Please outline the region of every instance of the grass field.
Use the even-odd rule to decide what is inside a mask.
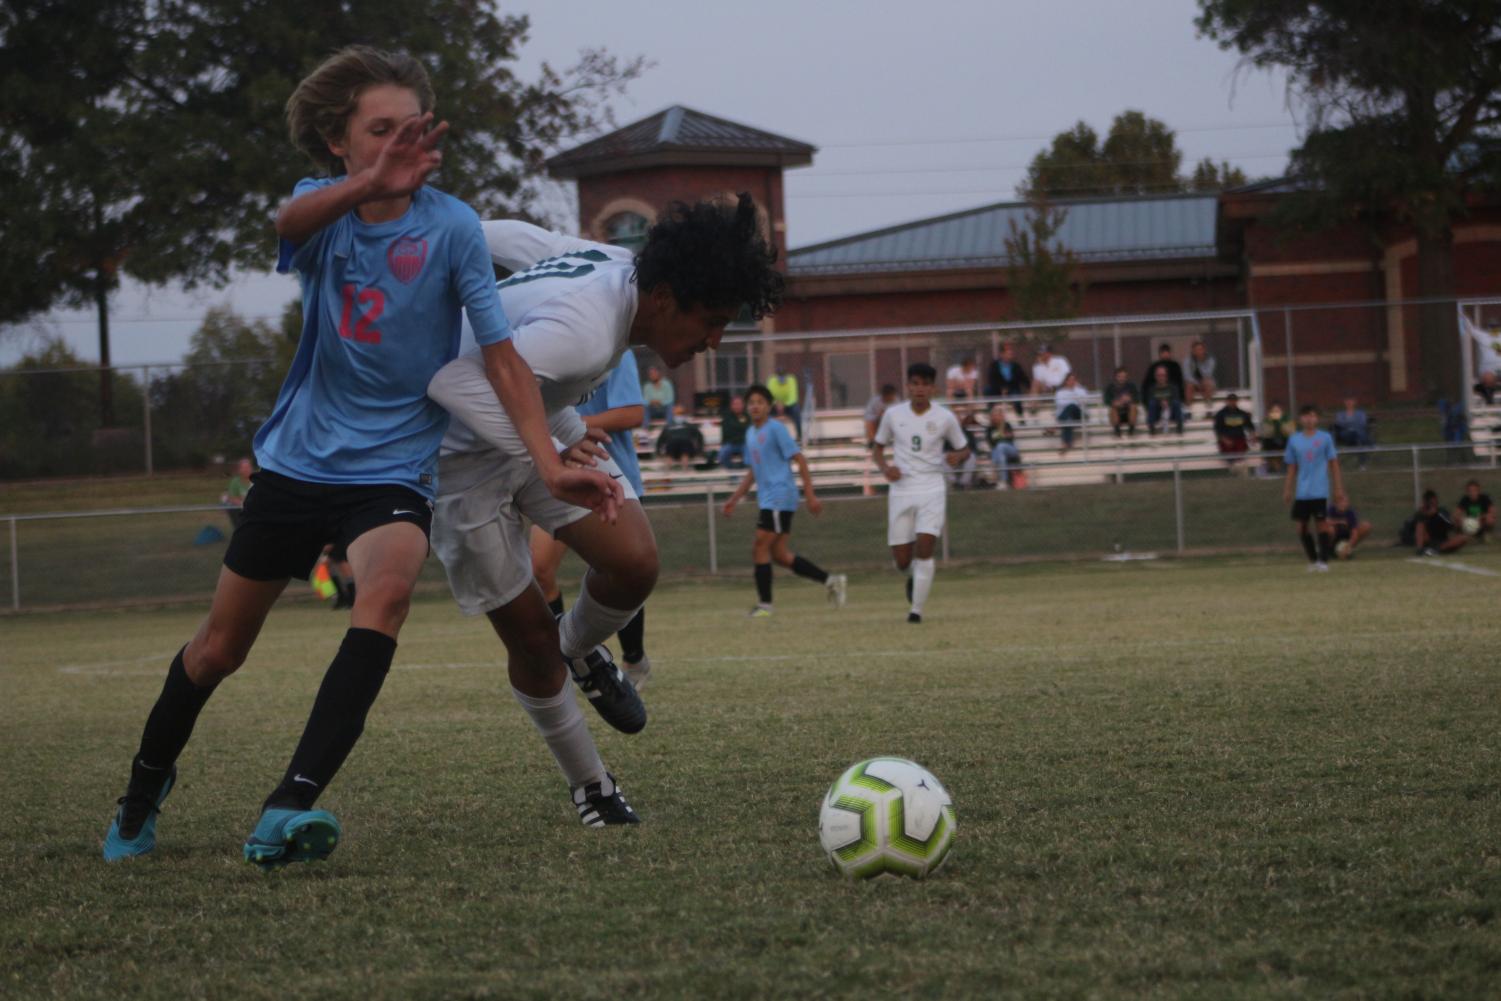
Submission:
[[[344,821],[347,839],[328,863],[264,875],[239,861],[239,846],[290,751],[343,622],[321,606],[280,607],[245,669],[213,699],[184,758],[154,857],[106,867],[97,850],[132,747],[170,655],[195,624],[199,609],[17,616],[0,623],[3,772],[12,783],[0,859],[0,994],[8,998],[959,997],[1495,997],[1501,980],[1500,579],[1375,553],[1317,577],[1287,557],[941,570],[925,625],[906,626],[895,574],[857,574],[847,610],[827,611],[813,586],[780,577],[776,618],[748,621],[749,581],[712,580],[665,586],[649,607],[652,724],[636,738],[593,727],[645,824],[634,830],[580,828],[550,757],[506,692],[496,641],[438,597],[420,599],[364,739],[323,803]],[[907,755],[930,767],[954,792],[960,828],[950,863],[928,882],[845,883],[826,866],[815,839],[819,796],[846,764],[873,754]],[[1462,562],[1501,573],[1501,547],[1485,547]]]

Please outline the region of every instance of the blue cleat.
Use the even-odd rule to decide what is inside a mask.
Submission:
[[[243,847],[244,859],[268,870],[288,863],[323,860],[332,853],[343,833],[336,817],[324,810],[301,811],[292,809],[271,807],[264,810],[256,827]]]
[[[154,799],[148,795],[128,793],[117,801],[118,806],[107,833],[103,848],[103,859],[112,862],[146,854],[156,847],[155,824],[160,808],[174,786],[177,772],[173,766]]]

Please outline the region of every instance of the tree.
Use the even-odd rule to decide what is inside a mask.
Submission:
[[[1249,182],[1243,171],[1223,160],[1217,164],[1210,158],[1206,157],[1197,164],[1188,182],[1188,187],[1195,192],[1216,192],[1245,185]]]
[[[1496,0],[1393,0],[1375,4],[1359,0],[1199,0],[1198,30],[1224,48],[1239,51],[1250,68],[1285,67],[1292,96],[1308,113],[1308,132],[1293,154],[1290,173],[1301,190],[1286,200],[1282,221],[1314,229],[1358,221],[1377,233],[1395,226],[1409,227],[1416,239],[1418,298],[1446,299],[1454,296],[1454,223],[1466,216],[1469,199],[1478,191],[1495,187],[1501,171],[1501,3]],[[1424,390],[1429,398],[1462,393],[1454,308],[1441,302],[1421,307],[1419,321]]]
[[[269,216],[300,176],[315,172],[286,139],[282,108],[295,83],[336,47],[357,42],[407,51],[426,63],[439,98],[438,114],[452,123],[442,170],[433,183],[488,213],[528,214],[544,159],[557,145],[609,119],[604,100],[645,68],[642,59],[621,61],[602,51],[585,51],[576,66],[560,73],[544,65],[533,81],[520,80],[512,68],[529,29],[525,16],[497,14],[487,0],[362,0],[337,4],[276,0],[10,0],[0,8],[0,172],[7,196],[0,208],[0,263],[14,279],[0,284],[0,322],[13,322],[52,306],[93,304],[99,316],[101,366],[109,365],[108,302],[123,273],[148,283],[223,284],[232,266],[267,266],[275,252]],[[101,379],[101,421],[113,422],[108,378]]]
[[[1077,276],[1077,257],[1056,238],[1067,217],[1067,210],[1050,206],[1044,195],[1038,193],[1030,198],[1023,225],[1013,219],[1009,221],[1009,233],[1004,243],[1008,260],[1009,287],[1013,303],[1012,311],[1015,318],[1024,321],[1066,318],[1077,314],[1082,299],[1083,287]]]
[[[1102,144],[1093,129],[1082,121],[1054,138],[1049,148],[1033,157],[1023,188],[1023,195],[1034,192],[1053,197],[1144,194],[1184,190],[1177,173],[1182,157],[1176,145],[1175,134],[1165,124],[1138,111],[1129,110],[1116,115]]]

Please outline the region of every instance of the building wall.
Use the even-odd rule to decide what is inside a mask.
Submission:
[[[582,178],[578,181],[579,217],[583,235],[603,240],[603,223],[619,210],[635,211],[652,219],[673,201],[691,202],[730,194],[749,193],[765,214],[782,260],[786,257],[786,234],[781,171],[777,168],[676,166],[642,169]]]

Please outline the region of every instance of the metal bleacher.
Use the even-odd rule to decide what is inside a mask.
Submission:
[[[1063,453],[1059,423],[1054,419],[1051,397],[1021,398],[1025,413],[1019,419],[1011,408],[1016,399],[1004,400],[1030,487],[1048,488],[1101,482],[1132,475],[1226,468],[1226,459],[1218,450],[1211,418],[1233,391],[1250,411],[1251,397],[1247,389],[1226,388],[1217,392],[1212,404],[1201,400],[1185,410],[1185,426],[1181,436],[1171,426],[1157,435],[1149,435],[1143,406],[1135,436],[1115,438],[1106,408],[1095,396],[1082,421],[1077,424],[1073,449]],[[863,412],[858,409],[821,410],[808,419],[802,446],[817,484],[822,488],[865,489],[880,482],[864,442]],[[743,469],[722,469],[701,461],[692,468],[676,467],[651,452],[660,429],[658,425],[637,433],[643,480],[649,496],[702,495],[707,491],[728,492],[744,474]],[[718,420],[706,419],[696,422],[704,436],[706,457],[712,457],[719,447]],[[977,457],[980,482],[994,483],[995,476],[982,443]],[[990,404],[1001,400],[980,399],[968,403],[987,424]],[[954,410],[952,401],[940,401]]]

